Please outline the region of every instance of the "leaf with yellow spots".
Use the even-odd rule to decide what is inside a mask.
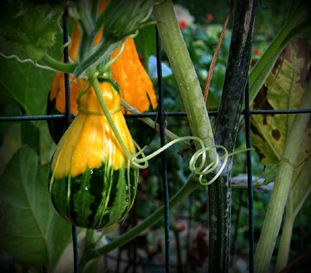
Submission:
[[[298,109],[305,89],[308,82],[308,64],[310,51],[310,47],[306,41],[302,38],[296,36],[292,41],[282,52],[266,81],[252,104],[252,109],[271,110],[279,110]],[[251,120],[252,144],[256,150],[260,157],[260,163],[265,165],[269,163],[277,164],[281,160],[284,147],[295,114],[266,114],[264,115],[252,115]],[[306,158],[311,147],[301,149],[297,162],[301,159]],[[306,134],[303,144],[310,142],[310,135]]]

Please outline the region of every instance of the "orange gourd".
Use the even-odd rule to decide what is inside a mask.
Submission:
[[[134,41],[131,37],[125,40],[124,50],[115,62],[110,65],[110,68],[113,74],[112,79],[116,81],[122,91],[122,97],[127,103],[136,108],[141,112],[144,112],[156,109],[157,105],[157,101],[153,86],[153,85],[140,60],[136,49]],[[54,114],[65,113],[65,89],[63,73],[56,73],[54,77],[49,95],[47,110],[48,114]],[[77,22],[74,22],[74,24],[71,36],[71,42],[68,47],[69,56],[72,61],[77,62],[78,54],[78,49],[81,33]],[[75,79],[70,76],[70,109],[72,114],[78,114],[76,100],[80,88],[85,81],[82,79]],[[50,132],[56,144],[65,130],[64,120],[48,120]],[[109,1],[100,1],[99,13],[107,6]],[[102,29],[101,29],[95,39],[94,46],[98,44],[102,35]],[[111,58],[115,57],[118,54],[120,47],[112,54]],[[122,108],[123,113],[126,112]]]

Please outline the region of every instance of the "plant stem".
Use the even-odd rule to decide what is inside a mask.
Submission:
[[[128,242],[153,225],[163,217],[164,213],[164,206],[161,207],[141,223],[134,228],[127,232],[122,235],[110,243],[102,247],[84,252],[82,257],[80,261],[80,267],[82,272],[87,262],[90,260],[105,254],[123,245]],[[200,184],[197,178],[190,176],[186,184],[170,199],[169,206],[170,210],[180,203],[194,191]]]
[[[102,95],[101,91],[97,78],[93,79],[91,79],[91,84],[93,87],[101,107],[110,126],[121,148],[128,159],[130,159],[132,158],[132,154],[131,153],[124,143],[112,119],[108,109]]]
[[[85,248],[83,249],[90,249],[94,243],[93,244],[93,240],[94,230],[88,229],[86,230],[85,243]]]
[[[298,176],[295,181],[291,185],[290,192],[289,192],[286,216],[281,237],[277,259],[275,272],[279,272],[287,265],[288,261],[288,256],[290,248],[291,237],[294,221],[298,213],[304,202],[308,196],[311,190],[311,185],[309,182],[308,184],[311,166],[311,157],[309,157],[307,161],[299,172]]]
[[[168,1],[161,4],[154,6],[154,15],[157,22],[157,27],[165,50],[175,77],[177,81],[179,89],[187,114],[191,130],[193,135],[199,137],[207,147],[214,145],[214,140],[211,126],[201,88],[187,48],[179,27],[174,11],[172,1]],[[210,152],[208,161],[214,161],[214,155]]]
[[[90,13],[88,7],[88,2],[84,0],[85,1],[79,1],[76,5],[79,14],[79,18],[77,20],[79,23],[82,33],[84,33],[89,36],[93,31],[94,29],[94,24]]]
[[[75,77],[77,78],[86,77],[87,73],[87,71],[94,69],[97,65],[110,58],[111,54],[121,45],[123,41],[121,41],[110,43],[105,43],[102,39],[101,41],[94,49],[94,50],[91,55],[88,56],[83,60],[81,62],[76,68],[74,72]]]
[[[255,254],[255,272],[261,273],[262,272],[266,272],[270,262],[272,254],[279,231],[286,201],[288,196],[290,185],[297,157],[304,133],[310,114],[297,114],[294,119],[288,136],[285,145],[280,165],[277,173],[273,190],[270,199],[262,230]],[[311,80],[309,81],[299,109],[307,109],[311,104]]]
[[[75,69],[78,65],[77,63],[69,64],[64,63],[57,61],[47,54],[43,56],[42,60],[48,65],[52,68],[56,70],[61,71],[65,73],[73,73]]]
[[[287,264],[288,260],[288,253],[289,251],[292,234],[292,230],[295,217],[294,218],[292,204],[288,204],[286,211],[286,218],[283,226],[282,233],[277,260],[275,271],[277,273],[281,271]],[[289,195],[288,203],[290,203],[290,197]]]
[[[247,0],[240,0],[236,2],[235,12],[230,49],[219,113],[216,121],[215,136],[215,141],[217,145],[222,145],[231,153],[234,151],[235,143],[239,127],[239,122],[247,79],[255,24],[257,1]],[[230,181],[232,162],[231,156],[227,165],[221,175],[209,188],[209,203],[210,207],[209,220],[210,225],[209,242],[209,272],[228,272],[229,266],[230,235],[231,219],[231,186]]]
[[[91,6],[90,15],[92,19],[93,22],[97,22],[96,21],[98,14],[100,0],[92,0],[91,2]],[[95,28],[95,23],[94,26]]]

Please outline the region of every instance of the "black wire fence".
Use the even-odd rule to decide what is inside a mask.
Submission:
[[[124,114],[125,118],[134,118],[157,117],[160,125],[160,137],[161,147],[165,145],[165,121],[166,117],[187,117],[187,112],[165,112],[164,105],[163,84],[161,66],[161,45],[160,36],[156,30],[157,56],[158,88],[158,112],[152,112],[137,114]],[[169,208],[169,197],[167,173],[167,156],[165,150],[162,154],[162,176],[164,196],[163,204],[164,202],[165,250],[165,272],[171,272],[171,268],[177,265],[170,265],[170,239]],[[253,187],[252,170],[251,151],[247,150],[247,167],[249,218],[249,272],[254,272],[254,234],[253,211]],[[65,119],[68,127],[74,115],[70,111],[70,90],[69,73],[64,73],[65,80],[66,108],[66,114],[49,115],[27,116],[20,116],[0,117],[0,122],[13,121],[46,120],[53,119]],[[245,109],[241,113],[245,118],[246,147],[251,149],[250,131],[251,133],[250,122],[251,115],[262,114],[288,114],[311,113],[311,109],[285,110],[250,110],[249,105],[249,86],[247,82],[245,97]],[[77,228],[72,225],[72,235],[74,259],[74,272],[79,273],[78,252]],[[106,265],[108,259],[116,260],[119,263],[124,263],[131,264],[135,266],[149,267],[158,266],[153,264],[143,263],[121,259],[119,254],[117,258],[108,254],[103,258]],[[68,37],[67,14],[63,15],[63,37],[64,43],[68,43]],[[64,50],[64,61],[69,63],[68,46]],[[209,116],[215,116],[219,113],[216,111],[209,111]],[[191,226],[192,218],[188,217],[188,225]],[[189,241],[189,232],[187,241]]]

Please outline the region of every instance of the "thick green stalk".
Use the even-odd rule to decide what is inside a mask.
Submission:
[[[80,268],[82,272],[87,262],[95,258],[105,254],[123,245],[131,240],[153,225],[163,217],[164,213],[164,206],[161,207],[141,223],[134,228],[127,232],[110,243],[102,247],[84,252],[82,257],[80,261]],[[170,210],[180,203],[194,191],[200,184],[196,177],[190,176],[187,182],[170,200],[169,205]]]
[[[154,6],[154,15],[157,22],[157,27],[165,50],[175,77],[177,81],[181,97],[182,97],[183,103],[186,109],[191,130],[193,135],[199,137],[204,143],[206,147],[214,145],[214,140],[212,130],[202,92],[196,73],[184,40],[182,35],[174,11],[172,1],[166,1],[165,3]],[[213,161],[213,157],[211,153],[209,161]]]
[[[255,272],[259,273],[266,272],[270,262],[275,244],[279,231],[285,206],[289,191],[291,181],[298,153],[310,114],[297,114],[294,119],[288,136],[285,145],[279,168],[277,173],[273,190],[270,199],[262,230],[255,254]],[[311,82],[310,80],[300,106],[301,109],[307,109],[311,104]]]
[[[283,227],[279,248],[277,259],[275,272],[279,272],[287,265],[288,261],[288,256],[290,248],[291,237],[294,221],[298,213],[304,202],[310,193],[311,189],[310,183],[307,187],[303,187],[306,185],[306,181],[310,180],[309,178],[311,166],[311,157],[309,157],[307,161],[304,165],[298,176],[294,182],[295,183],[291,183],[291,187],[290,192],[288,198],[288,202],[286,210],[286,218]]]
[[[94,23],[92,19],[91,15],[89,11],[88,5],[88,1],[86,0],[82,0],[84,1],[79,1],[76,5],[77,11],[79,15],[78,18],[76,18],[79,23],[81,29],[84,34],[85,32],[88,36],[89,35],[93,32],[94,28]]]
[[[231,42],[223,90],[219,112],[216,122],[215,133],[215,140],[216,144],[224,146],[231,154],[234,150],[236,139],[239,128],[239,122],[241,114],[242,106],[247,79],[253,39],[253,35],[255,24],[257,0],[238,0],[235,6],[235,15],[233,25]],[[210,209],[209,216],[210,231],[209,236],[209,272],[228,272],[229,266],[229,262],[231,215],[231,186],[230,182],[232,162],[231,156],[227,165],[221,175],[209,188],[209,205]]]
[[[286,207],[286,218],[282,229],[282,233],[277,260],[275,271],[277,273],[281,271],[287,264],[288,258],[288,251],[289,251],[292,234],[293,225],[295,217],[294,218],[292,206],[291,205]],[[288,201],[290,202],[290,195]]]
[[[57,61],[48,55],[47,54],[43,56],[42,61],[44,61],[47,65],[56,70],[66,73],[73,73],[73,72],[78,65],[77,63],[69,64],[64,63]]]

